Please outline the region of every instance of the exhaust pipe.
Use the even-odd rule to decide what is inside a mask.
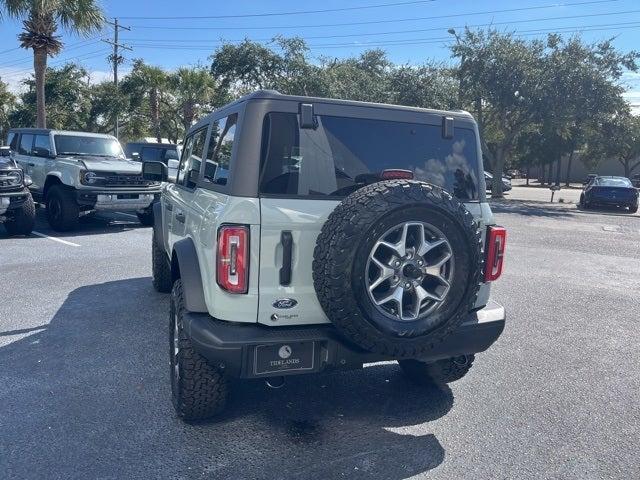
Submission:
[[[278,389],[283,387],[285,383],[285,378],[282,376],[278,376],[280,377],[276,377],[266,378],[265,382],[267,386],[273,389]]]

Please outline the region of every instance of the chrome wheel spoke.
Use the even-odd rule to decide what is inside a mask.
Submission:
[[[390,278],[394,276],[394,269],[384,264],[375,258],[371,258],[372,262],[379,268],[380,272],[378,277],[373,281],[369,287],[369,291],[372,291],[384,282]]]

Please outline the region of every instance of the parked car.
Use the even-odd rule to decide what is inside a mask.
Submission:
[[[579,207],[586,209],[596,206],[610,206],[622,208],[626,208],[632,213],[637,212],[638,206],[638,190],[634,187],[629,179],[625,177],[607,176],[598,176],[591,181],[584,189],[580,197]]]
[[[512,179],[516,179],[520,178],[522,174],[521,173],[519,170],[515,169],[511,169],[507,171],[507,173],[508,177]]]
[[[0,223],[3,223],[6,230],[10,235],[28,235],[32,232],[35,221],[35,206],[31,195],[28,188],[31,182],[30,177],[24,174],[17,164],[11,159],[9,147],[4,146],[0,148]]]
[[[148,225],[152,224],[152,203],[159,198],[160,184],[142,179],[141,163],[127,160],[117,139],[111,135],[43,129],[19,128],[9,130],[8,139],[12,157],[33,180],[29,188],[35,201],[45,204],[48,222],[56,231],[65,231],[74,228],[81,214],[96,210],[125,211],[135,211],[141,223]]]
[[[138,162],[147,161],[159,161],[167,165],[168,169],[169,181],[175,181],[179,162],[180,154],[179,146],[175,144],[142,142],[130,142],[125,145],[124,151],[127,158]]]
[[[476,124],[471,114],[339,100],[281,95],[272,91],[261,91],[242,98],[203,118],[187,132],[177,182],[164,184],[161,200],[156,206],[152,243],[153,286],[160,292],[170,292],[170,367],[173,404],[179,416],[189,421],[214,415],[224,408],[230,378],[266,379],[270,386],[282,386],[285,376],[361,368],[364,362],[397,359],[403,372],[416,383],[453,382],[469,372],[476,353],[486,350],[500,335],[505,325],[505,309],[489,298],[490,285],[502,272],[506,231],[496,226],[483,190],[477,188],[482,170]],[[167,179],[167,168],[162,162],[143,162],[144,178],[161,182]],[[455,165],[448,161],[455,151]]]
[[[489,172],[485,171],[484,173],[486,186],[487,191],[492,191],[493,179],[493,175]],[[512,188],[511,180],[503,176],[502,179],[503,188],[503,192],[509,192]]]

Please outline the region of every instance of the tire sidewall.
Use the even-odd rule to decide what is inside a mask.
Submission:
[[[468,240],[458,223],[443,211],[430,206],[415,204],[406,206],[390,211],[376,221],[373,227],[354,243],[352,267],[350,273],[350,282],[352,290],[355,294],[355,301],[363,312],[363,316],[374,328],[387,335],[400,338],[409,338],[421,336],[441,328],[459,309],[469,289],[471,278],[469,267],[471,262]],[[450,243],[454,262],[454,270],[450,289],[443,303],[432,314],[416,320],[397,320],[379,311],[368,296],[365,278],[367,260],[375,242],[387,231],[395,226],[409,221],[424,222],[432,225],[441,231]]]

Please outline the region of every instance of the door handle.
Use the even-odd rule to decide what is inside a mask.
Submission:
[[[184,223],[185,221],[185,213],[179,210],[175,212],[175,219],[179,222]]]
[[[283,247],[283,262],[282,266],[279,271],[279,276],[280,284],[284,286],[288,286],[291,282],[292,272],[292,247],[293,243],[292,234],[290,231],[281,231],[281,243]]]
[[[28,163],[29,166],[34,167],[35,165],[35,163]]]

